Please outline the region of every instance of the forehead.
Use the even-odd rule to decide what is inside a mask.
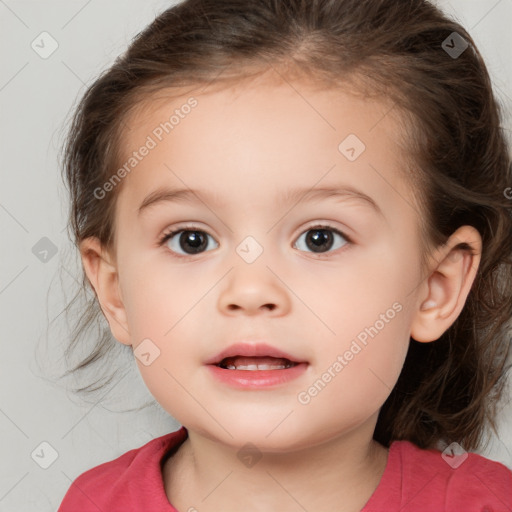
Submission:
[[[164,89],[139,104],[127,120],[128,129],[122,133],[121,154],[125,163],[133,152],[145,145],[155,146],[136,165],[124,181],[119,201],[133,210],[149,192],[162,185],[207,189],[220,196],[223,189],[236,190],[240,200],[262,201],[272,193],[294,188],[341,184],[358,185],[390,207],[399,197],[412,200],[410,186],[402,179],[405,156],[402,145],[403,130],[392,104],[382,99],[371,99],[340,88],[322,88],[307,82],[289,82],[278,79],[245,80],[221,86],[215,84],[183,88]]]

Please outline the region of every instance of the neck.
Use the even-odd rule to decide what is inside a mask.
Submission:
[[[186,511],[215,512],[221,509],[225,512],[238,511],[242,508],[247,512],[259,512],[273,510],[284,512],[296,512],[301,510],[359,512],[375,490],[384,471],[387,460],[387,450],[372,439],[373,429],[365,428],[332,438],[320,444],[288,452],[262,452],[256,459],[244,458],[245,464],[239,458],[240,449],[220,443],[191,430],[187,439],[173,456],[167,460],[164,469],[164,484],[169,501],[176,509]]]

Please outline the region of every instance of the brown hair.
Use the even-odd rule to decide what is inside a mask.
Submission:
[[[437,7],[424,0],[187,0],[166,10],[135,38],[126,52],[90,86],[76,109],[65,147],[65,178],[71,198],[70,225],[75,244],[93,235],[106,247],[111,247],[114,237],[114,210],[121,183],[99,201],[93,191],[104,184],[122,161],[121,140],[127,119],[152,94],[167,88],[199,85],[252,76],[271,66],[284,76],[303,76],[325,85],[348,84],[362,93],[392,102],[404,123],[404,143],[408,157],[406,163],[420,207],[425,249],[441,246],[460,225],[473,225],[480,233],[483,244],[481,263],[464,308],[452,326],[434,343],[411,342],[405,364],[396,386],[381,409],[374,437],[387,447],[394,439],[407,439],[423,448],[435,446],[438,441],[457,441],[468,450],[479,447],[486,424],[495,428],[496,405],[503,389],[509,343],[507,325],[512,317],[512,203],[504,193],[511,184],[510,156],[501,124],[502,110],[493,93],[486,66],[472,38],[461,25],[448,18]],[[100,362],[116,346],[94,295],[89,297],[87,309],[77,320],[66,356],[82,344],[88,329],[95,324],[101,331],[91,352],[66,373],[72,373]],[[447,39],[453,48],[453,31],[470,45],[459,56],[450,55],[443,43]],[[102,387],[97,382],[74,391],[86,393]],[[82,291],[89,285],[83,274]]]

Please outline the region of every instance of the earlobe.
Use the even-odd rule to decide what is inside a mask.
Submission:
[[[126,313],[122,299],[121,292],[119,285],[118,272],[115,264],[107,251],[101,245],[100,241],[95,237],[90,237],[80,242],[80,253],[84,269],[99,302],[101,308],[109,324],[112,334],[119,342],[129,345],[130,341],[128,326],[126,319]]]
[[[415,340],[421,342],[430,342],[439,339],[442,335],[455,321],[460,314],[465,304],[475,278],[481,258],[482,241],[479,232],[471,226],[461,226],[436,253],[429,274],[421,288],[421,294],[418,306],[411,327],[411,337]]]

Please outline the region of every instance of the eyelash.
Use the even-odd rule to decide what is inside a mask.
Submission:
[[[354,244],[353,243],[352,239],[343,232],[332,226],[324,224],[320,224],[316,225],[312,225],[300,233],[299,237],[308,232],[315,229],[322,230],[331,231],[339,235],[344,238],[346,242],[343,247],[333,251],[328,251],[325,253],[315,253],[320,258],[328,256],[331,252],[335,252],[343,249],[345,246]],[[204,230],[192,225],[186,225],[188,226],[183,226],[178,229],[169,230],[163,233],[158,242],[158,246],[162,246],[175,235],[182,232],[193,231],[204,233],[209,236],[212,236]],[[197,255],[185,255],[184,255],[171,251],[175,257],[182,258],[189,258]],[[313,251],[311,254],[315,254]],[[198,255],[203,253],[198,253]]]

